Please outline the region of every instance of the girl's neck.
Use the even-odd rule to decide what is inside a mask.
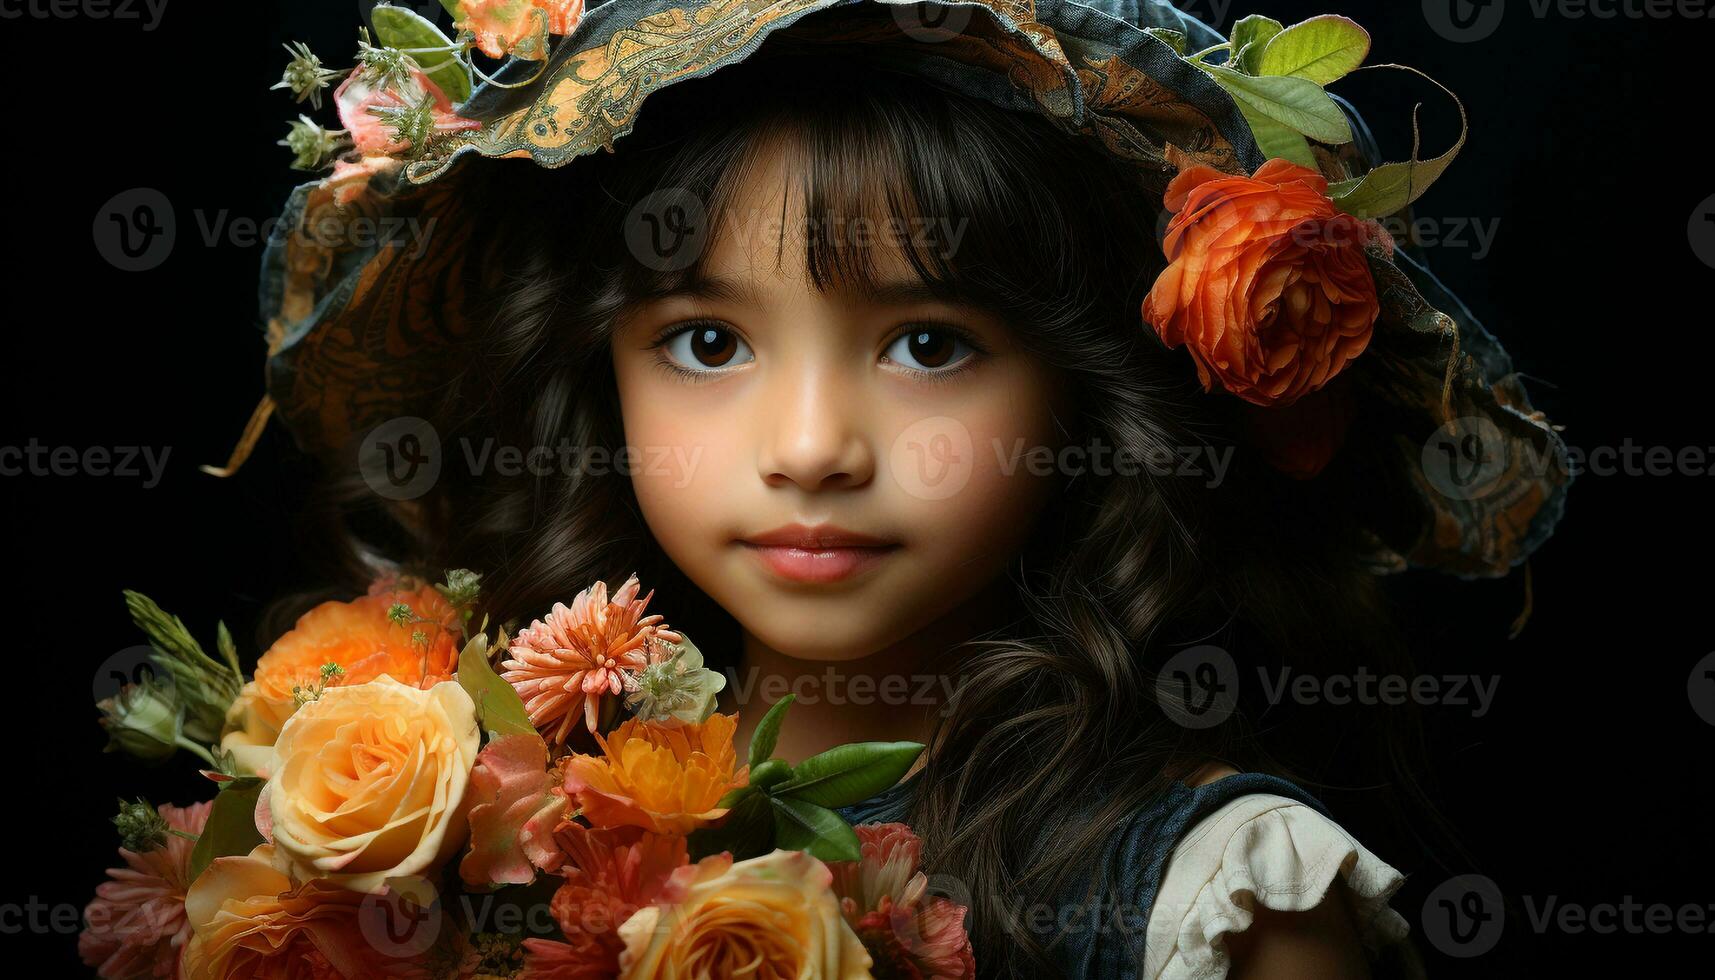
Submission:
[[[840,744],[863,741],[914,741],[926,744],[941,716],[948,712],[961,681],[952,671],[952,652],[962,643],[1010,620],[1004,596],[1010,589],[991,587],[912,635],[865,657],[841,661],[801,660],[772,648],[745,630],[740,667],[727,675],[727,684],[718,697],[718,711],[740,715],[734,743],[744,752],[758,723],[773,704],[788,693],[796,695],[773,755],[793,764]],[[920,755],[911,772],[922,767],[927,758]]]

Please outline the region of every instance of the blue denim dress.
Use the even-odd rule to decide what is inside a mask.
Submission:
[[[1022,906],[1016,928],[1032,929],[1059,966],[1058,975],[1066,980],[1137,980],[1148,923],[1171,853],[1182,837],[1202,819],[1240,796],[1259,793],[1281,796],[1306,805],[1327,817],[1326,808],[1307,792],[1283,778],[1259,773],[1237,773],[1194,788],[1178,782],[1113,828],[1100,856],[1074,881],[1060,904],[1042,907]],[[873,797],[838,811],[851,823],[905,822],[911,795],[920,777],[920,772]],[[1098,889],[1097,896],[1107,896],[1099,906],[1089,906],[1084,896],[1091,872],[1102,875],[1107,887]]]

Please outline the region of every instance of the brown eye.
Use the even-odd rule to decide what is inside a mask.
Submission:
[[[671,336],[662,345],[670,357],[681,367],[695,371],[709,371],[722,369],[746,362],[753,358],[748,346],[732,331],[723,327],[705,324],[692,326]]]
[[[885,354],[888,360],[918,371],[939,372],[963,362],[973,353],[973,348],[952,330],[926,327],[912,330],[902,335],[891,344]]]

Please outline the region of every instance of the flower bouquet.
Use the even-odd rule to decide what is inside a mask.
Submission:
[[[792,765],[772,755],[792,698],[777,701],[758,725],[741,765],[734,743],[737,717],[714,711],[724,683],[689,639],[653,615],[634,575],[610,595],[601,581],[512,635],[474,622],[481,577],[459,569],[434,586],[403,577],[377,582],[364,597],[316,606],[260,656],[253,678],[244,681],[231,635],[220,625],[217,657],[209,657],[181,623],[140,594],[126,593],[133,616],[151,640],[148,668],[99,705],[112,750],[157,763],[185,750],[201,758],[214,798],[186,806],[120,803],[121,858],[88,907],[79,952],[102,978],[375,977],[661,978],[748,975],[764,978],[974,977],[962,906],[928,894],[919,839],[902,823],[850,826],[837,811],[894,786],[924,749],[915,742],[845,744]]]

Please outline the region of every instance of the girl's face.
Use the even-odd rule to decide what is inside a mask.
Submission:
[[[852,224],[840,239],[848,245],[868,234],[880,288],[860,294],[817,291],[804,265],[802,201],[785,199],[794,181],[788,152],[763,150],[735,198],[735,214],[711,215],[703,282],[635,309],[615,331],[612,353],[636,497],[655,540],[682,571],[767,647],[802,660],[848,660],[876,653],[930,625],[993,582],[1019,550],[1057,482],[1040,460],[1058,449],[1053,421],[1062,390],[1052,369],[1018,347],[1009,327],[988,312],[930,298],[883,226]]]

